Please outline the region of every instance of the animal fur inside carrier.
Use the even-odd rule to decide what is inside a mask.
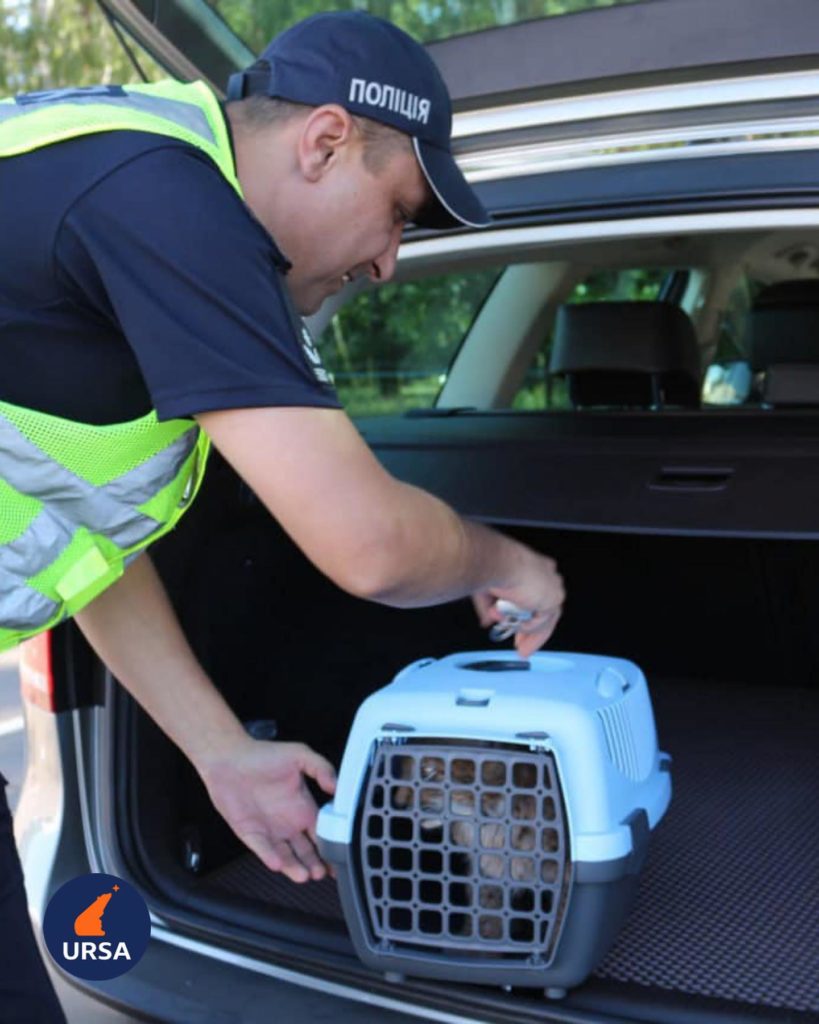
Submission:
[[[342,906],[357,953],[366,964],[396,977],[405,974],[504,985],[541,986],[554,996],[583,981],[611,945],[630,905],[651,832],[665,812],[671,796],[670,759],[658,751],[650,698],[643,672],[626,660],[574,654],[539,653],[527,661],[494,651],[461,654],[414,663],[363,703],[355,719],[342,761],[335,798],[319,813],[318,834],[322,855],[336,866]]]

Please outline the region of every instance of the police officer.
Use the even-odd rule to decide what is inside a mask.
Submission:
[[[329,794],[334,788],[333,766],[305,745],[251,740],[198,664],[181,631],[145,547],[175,524],[196,494],[212,442],[318,568],[351,594],[397,607],[429,605],[471,595],[483,625],[499,620],[495,602],[502,597],[535,612],[515,641],[524,656],[549,639],[565,596],[553,562],[513,540],[459,516],[434,496],[392,478],[373,457],[342,409],[301,319],[352,279],[389,280],[407,221],[438,227],[486,225],[485,211],[457,168],[450,151],[451,107],[445,84],[424,49],[395,26],[357,11],[311,17],[277,37],[252,67],[231,79],[225,108],[202,83],[96,88],[23,95],[0,103],[0,341],[5,365],[0,387],[0,646],[10,646],[72,614],[103,661],[194,764],[222,816],[268,867],[299,883],[327,873],[314,845],[316,808],[304,782],[307,775]],[[0,953],[1,1018],[33,1021],[62,1019],[26,923],[20,876],[7,811],[0,821],[0,931],[18,938]]]

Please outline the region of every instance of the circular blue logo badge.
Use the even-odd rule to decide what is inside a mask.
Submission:
[[[145,900],[135,888],[125,881],[113,875],[92,873],[74,879],[64,884],[52,897],[44,914],[43,933],[46,945],[53,959],[63,970],[76,977],[91,980],[106,980],[120,976],[136,965],[145,952],[150,938],[150,917]]]

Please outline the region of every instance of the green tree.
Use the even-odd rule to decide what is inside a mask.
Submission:
[[[332,6],[337,10],[361,9],[390,20],[425,42],[484,28],[554,15],[572,13],[592,8],[635,2],[640,0],[442,0],[433,4],[426,0],[340,0]],[[256,53],[278,32],[306,16],[327,9],[327,0],[207,0]]]
[[[77,85],[138,82],[139,76],[115,33],[95,0],[0,0],[0,95]],[[147,77],[154,80],[166,73],[143,52],[138,51],[139,62]]]
[[[445,374],[460,342],[499,275],[499,269],[433,276],[420,281],[384,285],[367,291],[346,304],[322,339],[322,354],[328,366],[334,373],[341,389],[348,375],[369,377],[369,386],[382,397],[396,396],[405,382],[427,378],[437,392],[439,378]]]

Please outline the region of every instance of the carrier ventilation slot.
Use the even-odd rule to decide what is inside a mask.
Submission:
[[[623,775],[634,781],[639,781],[644,775],[640,766],[630,717],[625,705],[625,700],[597,710],[602,724],[610,760]]]
[[[430,956],[451,954],[499,957],[544,962],[551,959],[564,907],[570,857],[567,828],[553,755],[519,748],[421,742],[399,746],[388,742],[377,745],[360,807],[358,845],[360,882],[372,932],[381,945],[423,950]]]

